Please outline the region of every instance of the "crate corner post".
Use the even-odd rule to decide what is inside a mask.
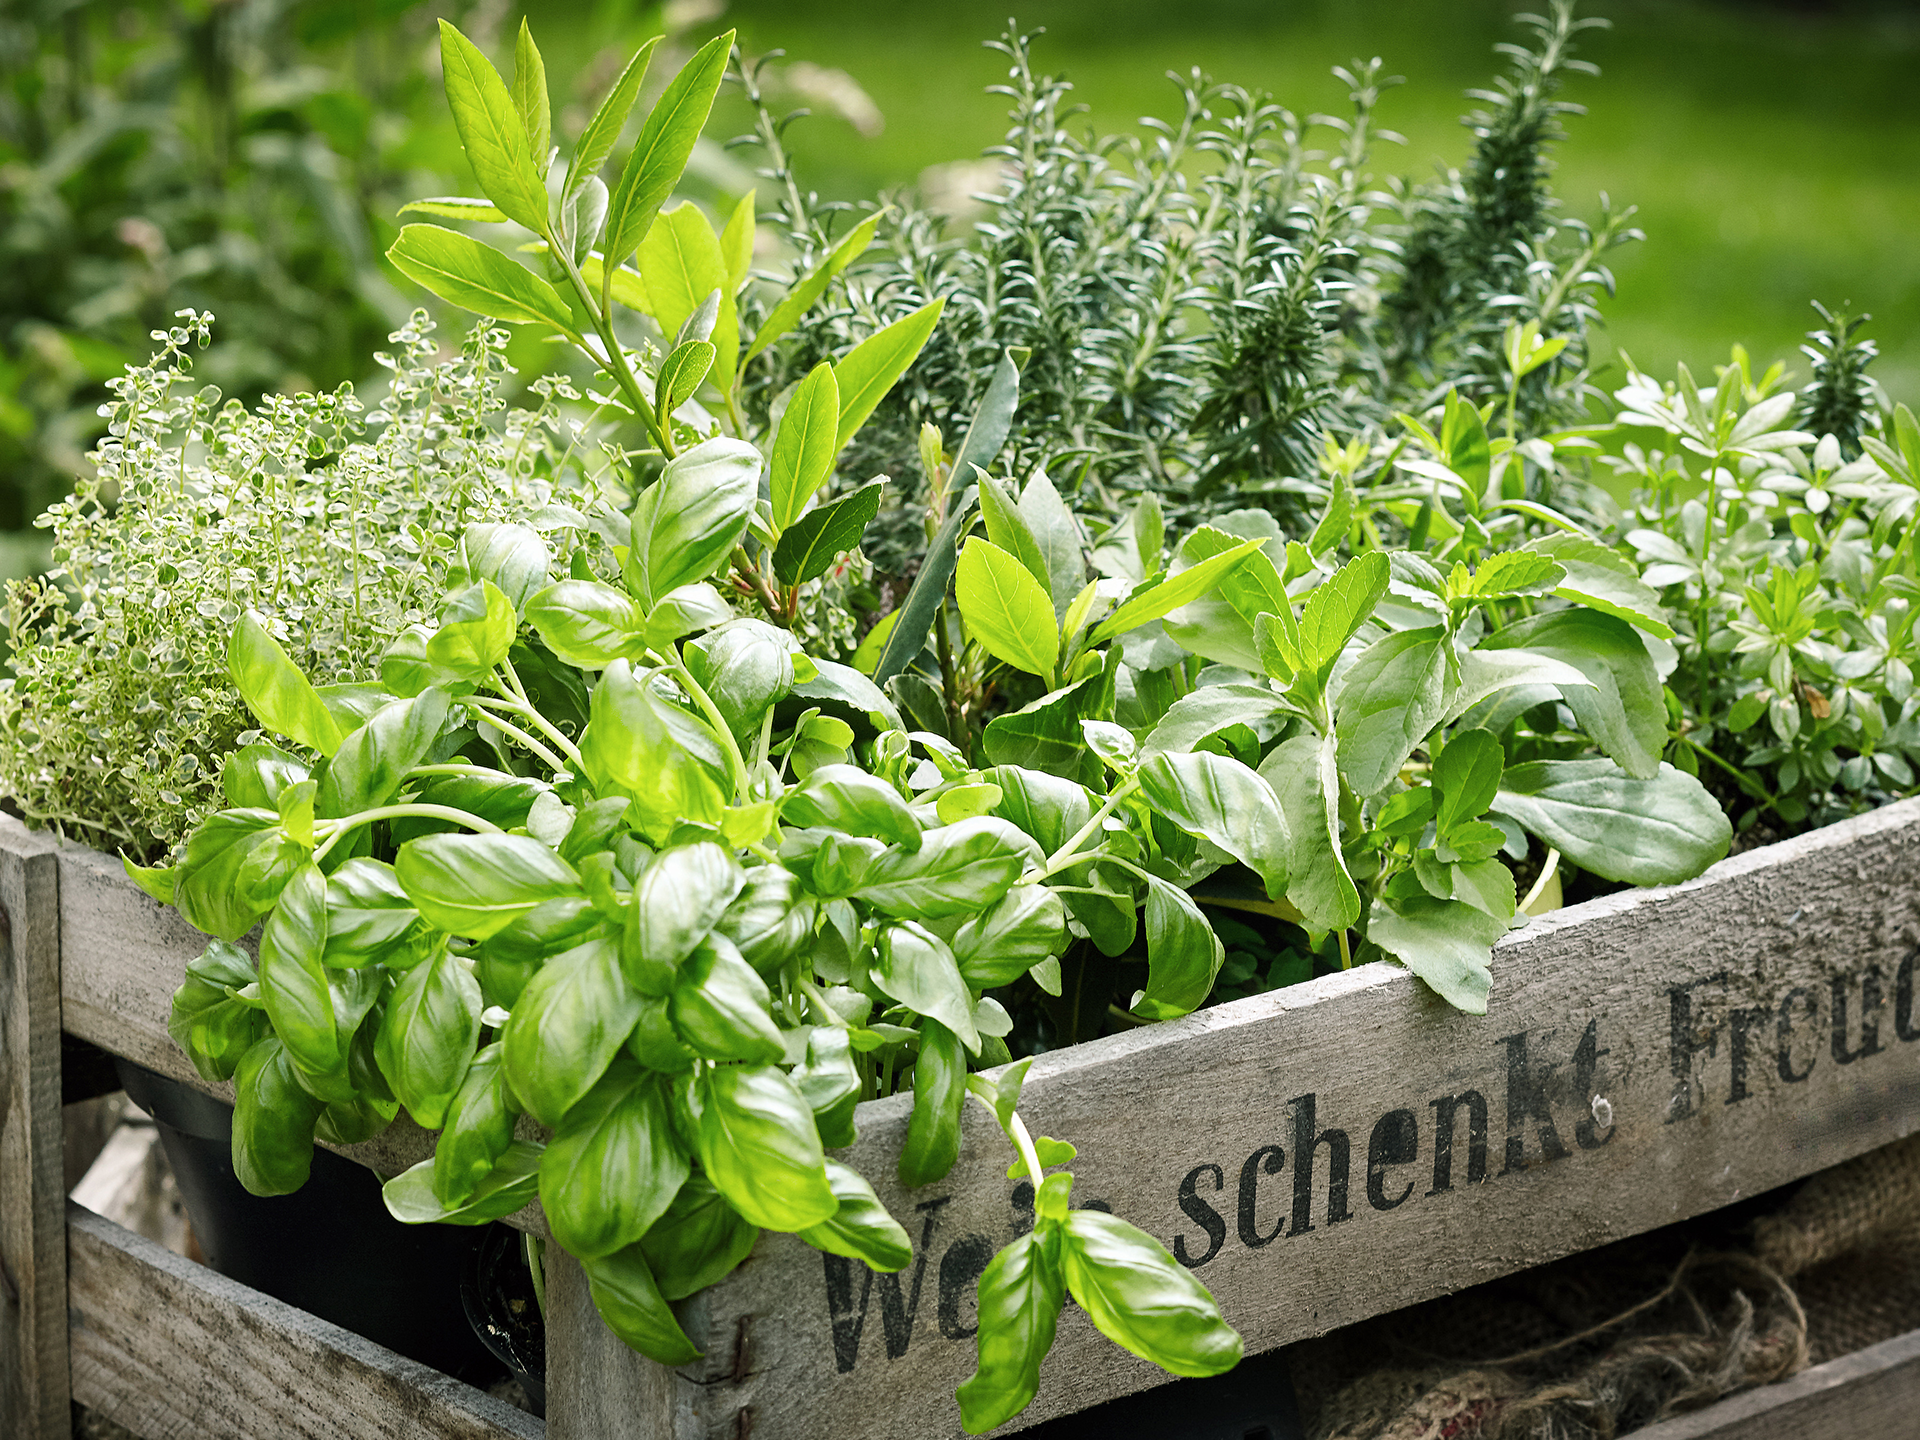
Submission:
[[[29,832],[11,817],[0,817],[0,1268],[0,1431],[19,1440],[53,1440],[70,1435],[71,1425],[61,1093],[61,989],[56,847],[49,838]]]

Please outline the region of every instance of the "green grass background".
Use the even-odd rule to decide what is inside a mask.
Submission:
[[[1646,240],[1613,253],[1620,294],[1607,308],[1609,342],[1658,374],[1684,359],[1700,372],[1742,341],[1760,361],[1786,357],[1805,378],[1796,346],[1814,318],[1809,299],[1870,311],[1883,356],[1875,372],[1895,397],[1920,399],[1920,9],[1795,10],[1757,4],[1615,1],[1581,8],[1615,23],[1583,37],[1580,54],[1602,66],[1600,78],[1575,77],[1563,96],[1589,108],[1569,119],[1556,183],[1570,213],[1592,217],[1600,191],[1637,208]],[[1073,81],[1098,130],[1130,129],[1141,115],[1171,113],[1176,95],[1164,73],[1198,66],[1217,78],[1267,89],[1297,113],[1344,109],[1344,91],[1328,70],[1352,57],[1378,55],[1407,83],[1388,92],[1378,119],[1409,142],[1376,151],[1376,172],[1422,176],[1467,154],[1464,89],[1487,84],[1497,65],[1493,44],[1523,38],[1509,6],[1481,0],[1219,0],[1174,5],[1128,0],[1027,0],[1016,13],[1023,28],[1046,27],[1036,61]],[[791,132],[805,180],[826,195],[851,199],[915,179],[926,166],[975,155],[1003,132],[1005,103],[983,89],[1003,77],[1004,62],[979,44],[1005,27],[1007,0],[919,0],[890,7],[811,0],[735,0],[725,15],[751,52],[783,47],[790,57],[846,69],[879,104],[885,132],[865,139],[840,119],[817,115]],[[739,129],[739,105],[716,118]]]

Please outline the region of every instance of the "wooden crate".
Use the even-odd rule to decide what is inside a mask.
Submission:
[[[1205,1279],[1256,1352],[1700,1213],[1844,1160],[1916,1129],[1920,1063],[1913,977],[1920,952],[1920,803],[1906,803],[1731,860],[1678,888],[1620,893],[1540,919],[1501,943],[1489,1016],[1455,1014],[1398,967],[1371,966],[1037,1059],[1021,1107],[1032,1127],[1081,1146],[1075,1203],[1101,1203],[1157,1235]],[[9,927],[0,991],[5,1090],[0,1122],[0,1254],[6,1264],[0,1409],[9,1436],[64,1435],[70,1352],[73,1394],[111,1413],[168,1415],[151,1433],[389,1434],[539,1434],[538,1422],[198,1269],[65,1211],[59,1170],[59,1030],[184,1080],[194,1077],[163,1029],[168,997],[203,939],[124,880],[113,859],[0,826],[0,899]],[[1005,1176],[1006,1146],[986,1118],[969,1116],[961,1162],[943,1183],[912,1193],[889,1183],[908,1109],[898,1097],[862,1106],[855,1159],[916,1240],[914,1265],[890,1277],[769,1235],[735,1275],[683,1308],[707,1360],[674,1373],[631,1354],[597,1321],[576,1266],[556,1262],[549,1297],[549,1425],[554,1440],[799,1440],[819,1434],[823,1414],[848,1438],[959,1435],[952,1389],[972,1368],[971,1286],[991,1252],[1021,1227],[1031,1198]],[[1114,1349],[1070,1308],[1026,1425],[1165,1382],[1163,1373]],[[194,1376],[193,1337],[149,1337],[129,1318],[154,1313],[156,1289],[185,1296],[221,1337],[222,1354],[199,1356],[214,1396],[174,1383],[161,1410],[143,1411],[144,1376]],[[431,1137],[405,1124],[346,1153],[389,1173],[426,1155]],[[230,1429],[235,1386],[256,1386],[280,1408],[269,1433]],[[288,1373],[360,1364],[348,1423],[334,1387],[290,1387]],[[69,1296],[76,1324],[113,1337],[68,1340]],[[537,1206],[514,1223],[541,1228]]]

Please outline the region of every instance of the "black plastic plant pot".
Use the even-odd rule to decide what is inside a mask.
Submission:
[[[524,1236],[508,1226],[497,1224],[484,1228],[480,1242],[471,1253],[460,1293],[470,1325],[483,1344],[518,1380],[535,1415],[545,1418],[545,1336],[543,1316],[526,1257]]]
[[[483,1387],[498,1378],[500,1366],[468,1325],[459,1290],[479,1237],[472,1229],[440,1225],[405,1225],[391,1217],[382,1199],[379,1179],[364,1166],[317,1148],[308,1184],[290,1196],[262,1197],[249,1193],[236,1178],[231,1161],[232,1108],[198,1090],[119,1058],[117,1070],[130,1100],[152,1115],[206,1264],[218,1272],[438,1370]]]

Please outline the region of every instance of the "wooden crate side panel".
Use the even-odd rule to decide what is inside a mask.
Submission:
[[[539,1420],[489,1395],[185,1259],[74,1204],[68,1210],[73,1398],[148,1440],[468,1440],[540,1440],[546,1429]]]
[[[1037,1059],[1021,1106],[1031,1128],[1081,1146],[1075,1204],[1104,1204],[1167,1244],[1205,1280],[1257,1352],[1715,1208],[1903,1137],[1920,1122],[1920,1021],[1913,1004],[1920,921],[1920,805],[1910,802],[1728,862],[1683,887],[1610,896],[1529,926],[1499,947],[1490,1015],[1457,1015],[1397,966],[1373,966]],[[1009,1155],[990,1119],[969,1106],[961,1163],[945,1182],[911,1193],[890,1181],[908,1109],[898,1097],[863,1107],[854,1161],[915,1239],[914,1264],[895,1277],[822,1256],[789,1236],[766,1236],[744,1267],[706,1297],[705,1366],[681,1379],[707,1396],[703,1435],[799,1440],[832,1413],[846,1435],[959,1435],[953,1388],[972,1371],[972,1285],[990,1254],[1030,1223],[1030,1195],[1003,1176]],[[1025,1425],[1164,1382],[1162,1372],[1115,1349],[1070,1306]]]
[[[553,1245],[545,1251],[547,1378],[548,1395],[547,1420],[549,1440],[667,1440],[695,1432],[705,1396],[695,1387],[680,1385],[674,1373],[634,1354],[607,1329],[593,1303],[586,1275],[578,1262]]]
[[[60,1043],[60,955],[57,922],[57,873],[50,845],[8,817],[0,817],[0,1432],[25,1440],[61,1440],[70,1430],[65,1312],[64,1178]]]
[[[1745,1392],[1695,1413],[1633,1431],[1634,1440],[1841,1440],[1846,1437],[1894,1437],[1915,1434],[1920,1403],[1920,1330],[1806,1370],[1784,1381]]]

